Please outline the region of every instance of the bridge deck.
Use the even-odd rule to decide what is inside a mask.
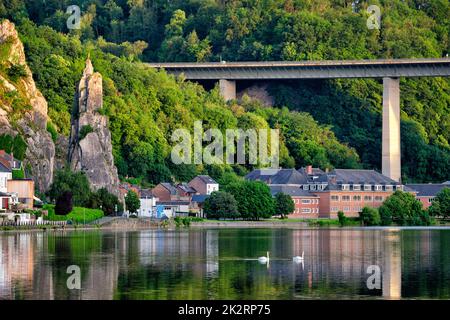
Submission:
[[[217,62],[195,63],[190,62],[170,63],[147,63],[147,67],[162,68],[168,72],[178,75],[183,73],[186,79],[195,80],[217,79],[238,80],[279,79],[306,79],[361,78],[406,77],[450,76],[450,58],[433,58],[431,59],[400,59],[378,60],[353,60],[331,61],[276,61],[254,62]]]

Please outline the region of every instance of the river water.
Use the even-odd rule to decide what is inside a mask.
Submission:
[[[285,299],[450,299],[450,229],[310,229],[276,228],[192,229],[175,230],[116,231],[60,231],[5,233],[0,234],[0,299]],[[268,251],[269,263],[260,263],[257,259]],[[303,262],[293,262],[293,256],[301,256],[303,251],[305,256]],[[77,278],[81,286],[77,290]]]

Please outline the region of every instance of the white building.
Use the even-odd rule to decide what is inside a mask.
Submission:
[[[197,191],[197,194],[209,195],[213,192],[215,191],[219,191],[219,184],[213,179],[210,176],[206,175],[201,175],[197,176],[188,183],[189,186]]]
[[[138,217],[155,217],[155,211],[156,203],[159,199],[152,194],[151,190],[141,190],[140,195],[140,207],[138,210]]]

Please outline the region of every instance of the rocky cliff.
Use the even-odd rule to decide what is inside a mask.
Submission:
[[[108,128],[108,121],[107,117],[99,113],[103,104],[102,77],[99,73],[94,71],[91,61],[87,58],[85,70],[77,88],[76,101],[76,109],[72,112],[71,131],[69,141],[68,162],[73,170],[81,171],[85,172],[94,190],[104,187],[110,192],[119,196],[118,188],[119,182],[117,171],[112,154],[111,134]]]
[[[42,192],[46,191],[52,182],[54,166],[55,148],[51,136],[47,131],[47,103],[41,92],[37,89],[30,70],[27,65],[23,45],[19,38],[14,24],[7,20],[2,20],[0,24],[0,135],[8,135],[12,137],[21,136],[27,145],[24,162],[26,168],[31,171],[37,188]]]

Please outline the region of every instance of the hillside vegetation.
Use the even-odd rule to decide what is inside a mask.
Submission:
[[[28,61],[38,85],[49,103],[49,114],[59,134],[68,135],[75,84],[79,79],[88,51],[96,68],[104,77],[105,104],[103,112],[109,116],[116,163],[122,177],[135,177],[153,184],[173,176],[182,180],[202,171],[218,176],[232,169],[241,174],[251,168],[233,167],[172,166],[168,158],[170,151],[170,133],[181,126],[192,129],[194,120],[201,119],[206,127],[228,128],[281,127],[283,140],[281,165],[288,167],[310,164],[324,168],[381,168],[381,112],[382,86],[379,80],[292,81],[270,85],[269,91],[274,96],[276,108],[267,108],[249,100],[226,105],[219,96],[217,89],[207,92],[199,86],[144,67],[139,61],[184,61],[311,60],[441,57],[449,53],[450,9],[449,2],[444,0],[424,1],[374,1],[382,10],[381,30],[369,30],[366,26],[367,2],[288,0],[197,1],[127,0],[41,0],[31,1],[15,0],[0,4],[0,16],[16,21],[25,45]],[[450,159],[450,80],[441,78],[425,79],[401,79],[402,130],[402,168],[404,181],[442,181],[448,179]],[[67,30],[65,9],[74,3],[82,8],[82,30]]]

